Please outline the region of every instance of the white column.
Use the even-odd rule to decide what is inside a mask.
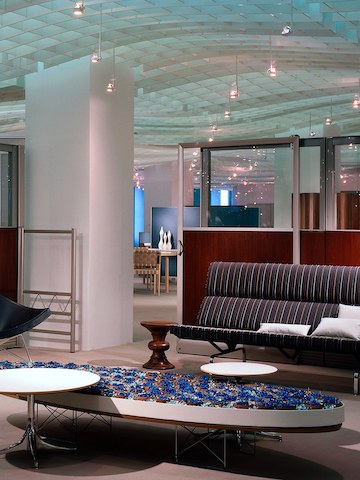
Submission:
[[[86,350],[107,347],[132,341],[133,306],[132,301],[132,236],[133,202],[132,178],[133,170],[133,81],[131,72],[125,68],[118,68],[116,74],[116,92],[106,93],[106,86],[112,75],[112,62],[105,60],[93,65],[88,57],[29,75],[26,80],[25,207],[25,226],[29,229],[66,229],[74,227],[77,231],[78,258],[77,265],[77,349]],[[47,262],[44,249],[41,253],[35,249],[27,258],[25,268],[32,273],[26,280],[36,288],[57,289],[65,283],[66,267]],[[47,346],[45,338],[41,345]],[[49,345],[56,346],[52,340]]]

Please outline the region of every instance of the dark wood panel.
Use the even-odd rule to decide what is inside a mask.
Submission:
[[[183,283],[184,287],[183,316],[183,324],[194,324],[196,320],[196,315],[205,291],[206,274],[210,263],[214,261],[233,261],[266,262],[292,263],[292,232],[272,232],[218,231],[184,231],[184,262]]]
[[[319,217],[320,193],[300,193],[300,229],[319,229]]]
[[[7,297],[15,301],[17,300],[17,273],[18,267],[17,256],[18,246],[17,248],[18,238],[17,229],[9,228],[0,228],[0,292]]]
[[[335,231],[331,232],[326,232],[326,264],[341,265],[360,266],[360,232],[340,231]]]
[[[300,240],[301,248],[300,246],[301,253],[300,258],[300,262],[304,264],[326,264],[326,232],[320,231],[307,230],[300,232]]]
[[[355,230],[360,229],[360,210],[359,206],[360,202],[360,196],[359,192],[339,192],[337,195],[337,229],[351,229]]]
[[[253,232],[199,231],[184,231],[184,271],[183,280],[184,284],[183,311],[183,324],[194,324],[199,307],[205,291],[205,284],[208,265],[213,261],[236,261],[292,263],[292,232]],[[338,231],[330,232],[306,230],[301,232],[301,263],[312,264],[360,265],[360,232]]]

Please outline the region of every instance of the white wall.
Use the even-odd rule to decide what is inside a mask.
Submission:
[[[149,166],[144,169],[144,183],[145,187],[144,192],[144,230],[151,232],[151,211],[153,207],[177,207],[178,178],[177,173],[177,161],[157,165]]]
[[[132,198],[133,146],[133,81],[131,72],[123,67],[116,72],[117,88],[111,95],[104,90],[112,74],[112,62],[104,60],[98,64],[91,64],[89,58],[83,58],[28,76],[26,80],[25,201],[25,228],[58,229],[76,228],[78,236],[77,289],[77,349],[88,350],[126,343],[132,340],[133,307],[132,302],[132,234],[133,204]],[[44,254],[51,246],[33,247],[26,257],[26,282],[44,289],[56,289],[66,283],[67,268],[64,264],[63,255],[55,255],[55,264]],[[48,346],[47,338],[31,342]]]

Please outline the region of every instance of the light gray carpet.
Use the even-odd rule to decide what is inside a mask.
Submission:
[[[270,378],[274,383],[308,385],[319,389],[331,384],[332,391],[345,403],[345,423],[338,432],[306,434],[284,434],[281,442],[265,439],[255,442],[255,451],[251,448],[240,452],[232,435],[228,437],[228,465],[226,471],[221,470],[221,465],[202,448],[195,448],[182,456],[178,465],[174,460],[174,427],[160,424],[113,419],[111,426],[97,418],[88,425],[89,416],[79,418],[77,435],[78,453],[61,453],[43,449],[39,453],[40,470],[33,470],[30,454],[21,446],[15,451],[0,456],[0,479],[10,479],[59,480],[65,478],[104,480],[108,478],[114,480],[186,480],[284,479],[295,480],[354,480],[359,478],[360,458],[360,397],[352,395],[351,372],[278,363],[279,372]],[[141,368],[143,363],[148,360],[150,353],[147,347],[149,332],[139,325],[142,319],[160,319],[176,321],[176,286],[172,285],[172,293],[155,296],[137,285],[134,297],[134,344],[88,352],[67,353],[41,350],[31,351],[35,360],[72,361],[78,363],[87,362],[97,364],[130,366]],[[0,396],[0,446],[5,446],[19,438],[26,421],[26,403],[15,398]],[[198,372],[200,365],[208,361],[207,357],[196,355],[178,355],[175,349],[175,339],[169,338],[172,344],[167,358],[176,365],[175,371]],[[68,421],[61,425],[57,421],[47,427],[46,432],[57,437],[74,438],[74,430]],[[41,407],[39,414],[41,420],[46,418],[46,411]],[[214,440],[214,449],[218,446]]]

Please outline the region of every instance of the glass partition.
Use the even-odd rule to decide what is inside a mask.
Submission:
[[[299,191],[299,150],[300,140],[298,136],[291,137],[236,141],[219,141],[212,143],[179,144],[179,216],[178,221],[179,243],[182,244],[182,228],[209,228],[220,229],[243,228],[287,230],[293,232],[293,257],[295,262],[299,261],[300,224]],[[187,225],[186,216],[188,207],[197,207],[199,212],[199,225]]]
[[[352,143],[345,145],[335,145],[335,165],[336,221],[337,229],[360,229],[360,144]]]
[[[0,145],[0,223],[0,227],[16,227],[18,222],[18,172],[16,148],[12,146]]]
[[[239,148],[210,151],[209,200],[208,227],[238,227],[291,228],[292,218],[293,161],[291,148],[287,146],[275,147],[263,147]]]

